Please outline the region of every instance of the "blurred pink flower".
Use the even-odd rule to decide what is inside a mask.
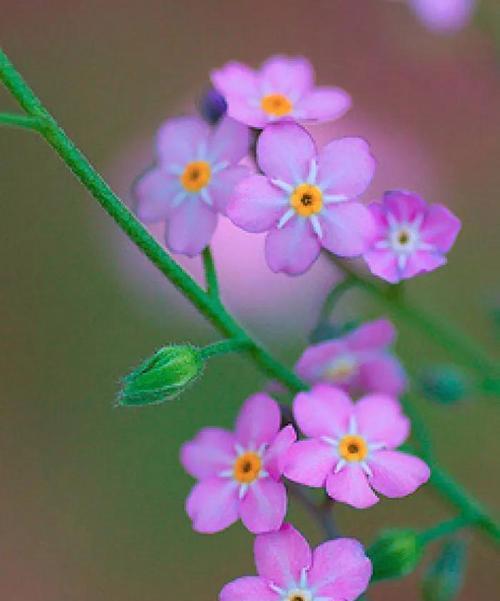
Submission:
[[[204,428],[194,440],[184,444],[181,450],[181,462],[188,473],[199,480],[191,492],[186,502],[186,510],[193,523],[193,527],[197,532],[212,533],[225,529],[240,518],[245,526],[254,534],[279,529],[286,513],[287,501],[285,486],[279,481],[282,474],[284,455],[296,438],[292,425],[280,430],[281,416],[278,404],[268,395],[261,393],[247,399],[238,416],[234,433],[218,428]]]
[[[228,115],[252,127],[261,128],[268,123],[283,120],[322,121],[336,119],[341,116],[350,108],[351,100],[348,94],[340,88],[332,87],[314,87],[314,69],[307,59],[301,57],[293,58],[282,56],[275,56],[265,61],[259,70],[255,71],[244,64],[232,61],[211,73],[212,84],[224,96],[228,106]]]
[[[446,263],[445,255],[453,245],[461,227],[461,222],[449,209],[439,204],[429,205],[415,193],[403,191],[391,191],[384,194],[382,203],[372,203],[369,207],[377,225],[378,231],[371,247],[363,256],[372,273],[392,283],[396,283],[403,279],[407,279],[424,272],[432,271]]]
[[[254,545],[254,555],[258,576],[249,576],[240,578],[226,585],[220,593],[219,601],[309,601],[353,601],[366,590],[372,573],[371,563],[360,543],[354,539],[342,538],[326,542],[312,550],[303,536],[291,524],[285,524],[279,531],[260,535],[256,537]]]
[[[367,508],[380,501],[372,488],[391,499],[409,495],[428,480],[430,471],[426,463],[414,456],[394,450],[406,440],[410,430],[410,421],[402,414],[400,404],[389,396],[378,394],[367,395],[354,404],[346,393],[340,389],[319,383],[311,391],[298,394],[295,399],[293,409],[296,422],[308,439],[295,443],[288,452],[284,473],[290,480],[313,487],[325,487],[329,496],[337,501],[346,503],[357,508]]]
[[[380,319],[364,324],[342,337],[312,345],[306,349],[295,366],[298,375],[310,383],[323,381],[336,385],[349,392],[377,392],[397,396],[404,391],[406,384],[405,373],[398,359],[387,348],[395,341],[396,333],[393,323],[386,319]]]
[[[429,29],[440,32],[452,32],[457,31],[465,27],[471,20],[476,4],[476,0],[408,0],[412,9],[421,22]]]

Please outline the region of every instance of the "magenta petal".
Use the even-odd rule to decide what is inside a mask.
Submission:
[[[279,406],[271,397],[264,393],[258,393],[248,398],[241,409],[237,419],[235,433],[238,443],[244,447],[252,447],[256,450],[263,444],[268,444],[273,440],[279,431],[281,420],[281,416]]]
[[[294,444],[289,451],[287,455],[284,472],[286,477],[291,480],[308,486],[317,487],[323,487],[325,483],[327,476],[332,470],[337,461],[332,446],[319,440],[312,439],[300,441]]]
[[[235,61],[232,61],[225,64],[222,68],[212,71],[210,75],[213,85],[223,96],[232,95],[232,94],[250,97],[258,95],[258,90],[257,77],[255,71],[250,68],[246,65]]]
[[[305,435],[315,438],[325,436],[337,438],[343,435],[347,430],[350,416],[354,406],[348,395],[340,389],[326,384],[317,384],[308,392],[299,393],[294,400],[293,408],[294,416],[300,428]]]
[[[270,124],[261,134],[257,143],[257,160],[260,167],[266,176],[294,185],[304,181],[309,173],[311,161],[316,155],[316,149],[313,139],[305,129],[295,123],[289,122]]]
[[[225,585],[221,591],[219,597],[219,601],[279,601],[280,596],[269,588],[268,583],[263,579],[259,577],[253,577],[248,576],[237,579]]]
[[[375,235],[375,225],[371,214],[367,207],[357,202],[343,202],[329,205],[327,209],[321,213],[320,220],[323,231],[322,244],[325,248],[336,255],[348,257],[359,256],[367,250],[372,242]]]
[[[370,458],[369,463],[373,475],[370,479],[371,484],[377,491],[390,498],[398,498],[408,495],[412,493],[429,479],[430,475],[430,470],[427,464],[417,457],[397,451],[378,451]]]
[[[396,337],[396,331],[394,326],[388,319],[378,319],[373,321],[364,323],[356,329],[348,334],[344,339],[349,349],[355,351],[364,351],[381,349],[393,343]]]
[[[227,215],[235,224],[247,231],[255,233],[266,231],[273,227],[287,209],[288,202],[283,192],[271,184],[265,176],[259,175],[254,175],[242,180],[236,187],[232,198],[227,207]]]
[[[425,212],[427,208],[427,203],[415,193],[406,191],[397,190],[384,193],[383,202],[385,209],[389,211],[395,218],[397,222],[412,223],[417,217]]]
[[[186,163],[196,160],[198,148],[205,144],[210,133],[210,129],[207,123],[200,118],[196,117],[179,117],[166,121],[160,128],[157,135],[157,150],[160,163],[168,166],[173,165],[183,167]]]
[[[236,164],[248,154],[250,136],[248,127],[229,117],[224,117],[215,128],[209,140],[207,151],[213,165],[220,161],[227,161],[231,164]]]
[[[288,425],[279,432],[265,453],[264,458],[264,467],[271,477],[277,480],[282,474],[284,470],[287,454],[290,448],[296,440],[297,435],[293,426],[292,425]]]
[[[371,577],[372,569],[371,562],[365,554],[363,547],[357,540],[344,538],[340,538],[333,541],[329,541],[320,545],[314,550],[312,567],[308,575],[308,583],[314,590],[317,597],[346,601],[353,601],[366,590]]]
[[[350,463],[343,467],[338,473],[329,475],[326,484],[328,495],[336,501],[343,502],[359,509],[367,508],[377,503],[379,499],[374,493],[370,487],[366,475],[360,465],[356,463]]]
[[[201,253],[205,247],[209,244],[215,230],[217,223],[217,214],[203,201],[198,197],[185,199],[171,214],[166,225],[165,238],[167,247],[173,252],[184,254],[191,257],[195,256]]]
[[[286,489],[283,483],[277,482],[270,478],[262,478],[253,483],[248,490],[240,505],[240,516],[245,527],[251,532],[255,534],[278,530],[281,526],[286,513],[287,503]]]
[[[243,166],[228,167],[214,175],[209,184],[208,191],[216,209],[222,213],[226,213],[229,202],[234,198],[236,188],[243,180],[248,178],[251,174],[250,168]]]
[[[235,456],[235,437],[231,432],[218,428],[205,428],[199,432],[197,436],[191,441],[187,442],[182,446],[180,454],[181,463],[186,471],[195,478],[201,479],[214,476],[230,467]]]
[[[461,228],[461,221],[445,206],[438,204],[434,204],[429,207],[421,228],[420,233],[422,240],[435,246],[442,253],[448,252],[452,247]]]
[[[355,404],[355,415],[359,433],[368,440],[369,443],[378,443],[383,444],[390,448],[396,447],[402,444],[408,436],[410,431],[410,421],[402,412],[401,406],[397,400],[384,394],[372,394],[364,397]]]
[[[203,480],[194,486],[186,501],[186,511],[193,523],[193,529],[202,533],[213,533],[223,530],[239,519],[238,510],[239,503],[237,485],[232,479],[214,477]]]
[[[296,218],[292,218],[289,222],[280,229],[274,229],[270,231],[266,238],[265,247],[265,254],[267,262],[272,271],[277,272],[284,272],[290,275],[299,275],[307,271],[317,259],[320,253],[321,247],[317,238],[311,230],[307,220]]]
[[[318,158],[318,181],[327,194],[343,195],[350,199],[359,196],[367,188],[373,177],[375,169],[375,160],[371,154],[369,144],[361,138],[342,138],[327,144],[321,151]]]
[[[347,112],[351,106],[351,99],[348,93],[339,88],[331,87],[317,87],[308,93],[294,105],[294,114],[299,119],[315,121],[321,121],[334,120],[340,117]]]
[[[407,384],[406,376],[403,368],[398,359],[388,353],[384,353],[373,357],[362,362],[359,366],[359,370],[358,379],[360,388],[366,391],[383,393],[397,397],[404,392]]]
[[[325,369],[333,362],[335,358],[345,353],[346,347],[343,341],[336,340],[319,343],[308,347],[299,359],[295,367],[296,373],[302,378],[311,383],[316,382],[324,378]]]
[[[259,73],[264,94],[275,93],[281,93],[286,95],[292,99],[302,95],[312,87],[314,80],[314,72],[311,64],[306,58],[298,57],[274,56],[263,63]]]
[[[284,524],[279,531],[258,535],[255,540],[254,547],[255,562],[258,574],[266,580],[286,589],[292,583],[300,581],[301,570],[309,568],[312,559],[310,546],[303,536],[290,524]]]
[[[158,168],[153,168],[144,174],[136,183],[134,190],[137,200],[136,212],[139,219],[145,223],[153,223],[164,220],[168,216],[171,211],[171,203],[176,194],[181,191],[180,183],[177,177],[172,176]]]
[[[407,279],[422,273],[432,271],[446,264],[447,260],[443,255],[426,251],[416,251],[409,256],[405,268],[400,272],[402,279]]]
[[[366,262],[368,267],[373,275],[375,275],[391,283],[396,283],[400,281],[401,277],[398,268],[396,255],[390,250],[369,250],[363,254],[363,258]]]

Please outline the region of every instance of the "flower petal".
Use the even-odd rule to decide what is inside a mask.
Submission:
[[[325,248],[336,255],[348,257],[359,256],[367,250],[372,242],[375,235],[375,225],[372,217],[367,207],[357,202],[344,202],[336,204],[332,204],[319,215],[323,231],[322,244]]]
[[[195,256],[201,253],[205,247],[209,244],[215,230],[217,223],[217,214],[198,197],[187,199],[171,213],[166,225],[165,238],[167,247],[173,252],[184,254],[191,257]]]
[[[264,62],[260,69],[259,75],[261,82],[261,88],[264,94],[275,93],[282,93],[291,98],[292,101],[301,96],[311,88],[314,82],[314,72],[310,61],[303,57],[289,57],[278,55],[270,58]]]
[[[388,319],[378,319],[363,324],[348,334],[344,339],[350,350],[357,351],[362,351],[382,349],[392,344],[396,337],[396,331],[394,325]]]
[[[308,583],[315,591],[315,596],[324,597],[346,601],[354,601],[365,591],[371,578],[372,570],[371,562],[366,555],[363,547],[356,539],[340,538],[333,541],[326,542],[320,545],[314,550],[312,567],[308,575]]]
[[[355,404],[355,415],[359,433],[371,443],[382,443],[390,448],[394,448],[402,444],[408,436],[410,431],[410,421],[402,412],[401,406],[397,400],[389,396],[382,394],[372,394],[364,397]]]
[[[193,523],[193,529],[202,533],[214,533],[223,530],[238,520],[238,508],[239,504],[237,484],[232,479],[213,477],[202,481],[194,486],[186,501],[186,511]]]
[[[280,428],[281,418],[280,410],[278,405],[274,399],[264,393],[258,393],[248,398],[243,405],[237,418],[235,432],[236,438],[239,444],[246,448],[252,447],[256,450],[263,444],[271,443],[276,436]]]
[[[446,264],[448,260],[442,254],[426,251],[414,251],[408,258],[404,269],[400,270],[400,277],[403,279],[407,279],[423,273],[432,271]]]
[[[375,169],[375,160],[371,153],[369,144],[361,138],[348,137],[335,140],[326,145],[321,151],[318,158],[318,181],[327,193],[343,195],[350,199],[359,196],[367,188],[373,177]]]
[[[174,165],[182,167],[187,163],[198,159],[197,153],[199,148],[206,143],[210,132],[210,127],[205,121],[198,117],[189,117],[185,116],[168,120],[161,126],[157,134],[157,150],[160,164],[165,165]]]
[[[427,203],[415,193],[401,190],[389,191],[384,194],[383,201],[384,208],[394,216],[397,222],[410,223],[414,221],[417,217],[425,212],[427,208]]]
[[[435,245],[438,250],[443,253],[448,252],[452,247],[461,228],[461,220],[456,216],[445,206],[438,204],[434,204],[429,207],[421,228],[420,232],[422,240],[428,243]]]
[[[407,383],[405,372],[399,360],[388,352],[365,360],[359,366],[358,382],[361,389],[367,392],[374,392],[383,393],[397,397],[403,393],[406,387]]]
[[[277,530],[281,527],[286,513],[287,505],[287,496],[285,487],[283,483],[277,482],[270,478],[262,478],[253,483],[248,490],[240,505],[240,515],[243,523],[248,530],[255,534]]]
[[[215,128],[209,139],[207,152],[212,164],[222,160],[227,161],[231,164],[236,164],[248,154],[250,139],[250,135],[248,127],[229,117],[224,117]]]
[[[263,579],[259,577],[246,576],[235,580],[225,585],[221,591],[219,597],[219,601],[279,601],[280,596],[269,588],[268,583]]]
[[[346,503],[356,508],[360,509],[367,508],[377,503],[379,499],[373,492],[368,482],[367,477],[358,463],[349,463],[337,473],[328,475],[326,485],[327,491],[330,497],[337,501]]]
[[[287,455],[284,472],[286,477],[291,480],[307,486],[318,487],[323,487],[327,477],[337,462],[332,446],[319,440],[312,439],[299,441],[292,446]]]
[[[352,104],[350,95],[340,88],[332,87],[317,87],[305,95],[294,107],[294,113],[298,119],[317,121],[325,121],[338,119],[348,111]]]
[[[255,540],[254,547],[255,562],[258,574],[263,578],[281,588],[287,588],[293,583],[299,582],[302,569],[310,568],[312,557],[310,546],[303,536],[290,524],[284,524],[279,531],[258,535]]]
[[[226,213],[229,202],[234,198],[235,194],[236,188],[242,181],[250,176],[251,172],[249,168],[244,166],[229,167],[215,174],[209,184],[208,190],[216,209],[222,213]]]
[[[326,378],[325,369],[333,362],[335,358],[343,355],[346,351],[346,347],[343,341],[338,340],[323,342],[309,346],[302,355],[295,366],[296,373],[302,378],[308,382],[313,383]]]
[[[290,448],[296,440],[297,435],[293,426],[292,425],[288,425],[279,432],[265,453],[264,458],[264,467],[271,477],[277,480],[283,474],[287,454]]]
[[[136,213],[139,219],[145,223],[153,223],[164,220],[171,213],[172,200],[181,190],[181,186],[177,177],[172,176],[158,168],[153,168],[138,179],[134,187],[134,192],[137,200]]]
[[[223,96],[232,95],[239,95],[249,97],[258,95],[257,75],[254,70],[241,62],[232,61],[225,64],[222,68],[212,71],[210,75],[213,85]]]
[[[397,256],[390,250],[375,250],[371,249],[363,254],[363,258],[372,274],[381,278],[391,283],[397,283],[402,279],[397,264]]]
[[[373,475],[370,479],[371,484],[377,491],[390,498],[398,498],[408,495],[412,493],[429,479],[430,475],[430,470],[427,464],[417,457],[397,451],[378,451],[370,458],[369,463]]]
[[[265,243],[265,252],[267,263],[273,272],[284,272],[290,275],[299,275],[307,271],[317,259],[320,253],[321,247],[317,237],[312,231],[306,219],[293,218],[280,229],[273,229],[268,233]]]
[[[277,179],[290,184],[295,185],[306,180],[309,170],[311,161],[316,155],[316,148],[313,140],[307,131],[296,123],[283,122],[269,125],[261,134],[257,143],[257,161],[263,172],[271,179]]]
[[[338,438],[347,432],[350,416],[353,411],[354,406],[348,395],[340,389],[326,384],[317,384],[308,392],[299,393],[294,400],[293,408],[294,416],[302,432],[307,436],[317,438],[324,436]]]
[[[235,438],[232,433],[220,428],[203,428],[194,439],[186,443],[181,447],[180,458],[182,464],[184,468],[189,474],[198,479],[214,476],[231,466],[235,455],[234,444],[235,446]]]

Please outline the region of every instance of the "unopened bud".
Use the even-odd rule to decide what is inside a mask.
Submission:
[[[371,560],[373,565],[373,573],[372,580],[378,580],[402,577],[412,572],[420,561],[423,551],[422,545],[416,532],[409,529],[403,530],[392,530],[384,532],[375,541],[369,549],[367,553]]]
[[[187,386],[195,381],[202,372],[204,363],[198,348],[186,343],[185,345],[174,345],[161,348],[151,357],[147,359],[122,380],[122,388],[118,396],[118,404],[125,406],[139,406],[159,403],[173,398],[182,392]]]
[[[199,103],[199,110],[202,117],[209,123],[213,125],[217,124],[222,117],[226,114],[227,108],[227,104],[224,97],[216,90],[211,88],[205,92]]]
[[[431,400],[443,404],[451,404],[462,400],[467,394],[469,386],[467,381],[463,373],[455,367],[450,365],[436,365],[426,369],[421,373],[420,380],[420,387],[424,395]]]
[[[430,567],[425,576],[423,582],[423,598],[427,601],[451,601],[456,598],[462,588],[466,559],[466,545],[464,541],[456,539],[447,542],[436,560]]]

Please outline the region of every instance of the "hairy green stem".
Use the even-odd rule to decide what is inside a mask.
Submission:
[[[39,130],[41,123],[39,119],[35,117],[33,117],[8,113],[0,113],[0,125],[6,126],[10,126],[25,129],[37,131]]]
[[[201,349],[200,355],[204,360],[214,357],[224,355],[230,353],[235,353],[247,351],[251,349],[251,343],[245,339],[239,340],[235,338],[233,339],[228,339],[216,342]]]
[[[460,515],[455,518],[438,523],[438,524],[419,533],[418,537],[422,545],[426,545],[440,538],[453,534],[461,529],[472,525],[471,517],[466,515]]]
[[[218,280],[214,261],[212,253],[210,247],[206,247],[202,254],[203,262],[206,284],[207,292],[211,298],[218,300],[220,296]]]

